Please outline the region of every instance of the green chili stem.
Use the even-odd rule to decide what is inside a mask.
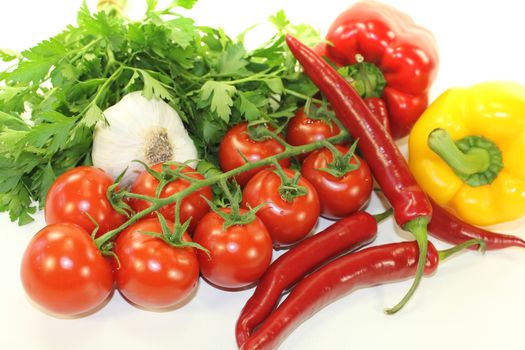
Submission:
[[[412,296],[416,290],[423,276],[424,270],[426,263],[428,243],[427,231],[427,227],[429,220],[427,217],[419,217],[406,223],[403,228],[412,233],[415,237],[418,245],[419,255],[415,277],[415,278],[409,290],[398,304],[391,308],[384,310],[388,314],[393,314],[402,309]]]
[[[212,185],[222,180],[224,181],[243,172],[262,166],[271,165],[274,160],[280,160],[298,155],[304,152],[310,152],[323,147],[324,145],[322,141],[317,141],[306,145],[296,146],[287,145],[284,151],[276,155],[253,162],[250,162],[224,173],[214,175],[202,180],[192,182],[187,188],[168,197],[160,198],[151,197],[147,198],[143,197],[139,198],[151,201],[151,206],[135,214],[126,222],[117,228],[109,231],[99,237],[94,241],[99,248],[106,242],[114,238],[117,234],[137,221],[164,206],[183,199],[190,194],[204,187]],[[326,139],[330,142],[335,143],[345,140],[349,135],[343,130],[339,135]]]
[[[452,255],[458,252],[468,248],[474,245],[479,245],[479,251],[483,253],[485,253],[484,252],[486,248],[486,242],[481,239],[471,239],[455,246],[451,248],[444,250],[438,252],[439,260],[440,261],[442,261],[446,259]]]
[[[372,215],[376,221],[378,223],[379,223],[391,216],[393,213],[393,208],[390,208],[385,211],[384,212]]]

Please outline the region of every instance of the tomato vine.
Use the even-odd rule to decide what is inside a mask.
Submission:
[[[293,146],[289,144],[272,131],[266,129],[262,132],[275,139],[286,148],[283,152],[257,161],[246,163],[244,165],[223,173],[216,173],[207,178],[200,180],[190,179],[190,185],[186,188],[170,196],[161,198],[132,193],[125,190],[118,190],[114,186],[108,193],[108,197],[115,197],[113,191],[119,191],[118,197],[123,198],[134,198],[149,201],[151,206],[132,215],[128,220],[118,227],[102,235],[95,239],[96,246],[100,247],[113,238],[119,233],[140,219],[145,217],[165,206],[180,201],[192,193],[206,186],[210,186],[233,177],[241,173],[263,166],[272,165],[275,161],[296,156],[306,152],[310,152],[325,147],[326,142],[337,143],[342,141],[348,138],[348,133],[344,129],[337,135],[322,141],[316,141],[306,145],[298,146]]]

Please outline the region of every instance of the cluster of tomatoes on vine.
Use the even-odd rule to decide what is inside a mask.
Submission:
[[[324,143],[325,147],[307,154],[297,154],[295,165],[301,170],[292,170],[290,158],[277,159],[276,155],[286,153],[289,149],[340,134],[340,128],[331,120],[312,118],[300,109],[287,125],[286,138],[268,136],[259,130],[274,130],[262,124],[251,127],[246,122],[234,126],[226,134],[219,148],[219,162],[222,171],[227,172],[248,163],[253,164],[252,168],[235,176],[238,191],[231,191],[231,181],[222,172],[206,177],[188,165],[169,162],[148,167],[136,179],[129,189],[119,188],[119,179],[114,180],[101,169],[84,166],[73,169],[59,176],[49,190],[45,203],[46,226],[33,237],[23,257],[21,271],[22,282],[29,297],[47,312],[61,316],[75,316],[90,313],[104,305],[115,288],[131,303],[146,309],[172,309],[194,294],[200,275],[213,285],[225,290],[238,290],[252,286],[271,264],[273,248],[289,247],[315,231],[319,216],[337,220],[362,208],[369,200],[373,185],[370,171],[366,163],[354,153],[356,145]],[[218,185],[229,204],[220,208],[213,202],[213,185]],[[258,166],[260,160],[272,157],[272,165]]]

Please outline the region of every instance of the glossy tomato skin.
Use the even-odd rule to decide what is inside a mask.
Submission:
[[[219,163],[222,170],[225,172],[246,164],[241,154],[251,162],[257,161],[282,152],[286,149],[275,140],[271,139],[260,141],[255,141],[248,136],[247,123],[241,123],[228,130],[220,144],[219,149]],[[236,181],[243,187],[251,177],[265,167],[259,167],[235,176]],[[278,162],[284,167],[290,166],[290,159],[283,159]]]
[[[203,198],[203,196],[212,201],[213,194],[210,187],[206,186],[186,196],[182,201],[180,208],[180,219],[182,224],[191,217],[191,219],[188,231],[192,233],[197,223],[203,215],[208,212],[209,206]],[[130,188],[131,192],[154,197],[159,181],[145,170],[136,179]],[[179,178],[165,185],[160,194],[161,198],[168,197],[185,189],[190,186],[190,182],[185,179]],[[129,201],[130,205],[135,212],[141,211],[150,207],[151,203],[145,200],[135,199],[131,198]],[[175,202],[161,208],[159,212],[168,220],[175,222]],[[184,166],[182,173],[197,180],[202,180],[205,178],[189,166]],[[152,166],[152,170],[161,172],[162,164],[157,164]],[[176,169],[177,165],[171,165],[171,169]],[[156,217],[156,213],[152,213],[149,217]]]
[[[370,198],[373,187],[373,181],[370,169],[366,162],[357,156],[360,163],[360,167],[339,178],[318,169],[327,168],[327,164],[333,161],[333,155],[328,149],[324,148],[316,151],[311,154],[303,161],[301,171],[304,177],[308,179],[312,185],[316,188],[321,204],[321,215],[327,218],[335,219],[344,217],[364,207]],[[348,147],[339,145],[335,147],[344,154],[348,151]],[[352,157],[350,162],[356,165],[356,159]]]
[[[316,226],[320,213],[320,202],[316,190],[308,180],[301,176],[297,185],[305,187],[308,190],[306,195],[296,197],[290,202],[282,198],[279,189],[282,183],[281,178],[275,173],[273,169],[265,169],[257,174],[248,182],[243,191],[243,197],[242,202],[244,207],[249,207],[253,208],[263,203],[268,203],[257,212],[257,216],[262,220],[268,230],[275,247],[292,244],[307,236]],[[293,178],[295,173],[292,169],[282,168],[288,178]]]
[[[87,166],[82,166],[70,170],[59,176],[54,182],[47,193],[44,210],[46,223],[51,224],[65,222],[76,223],[90,233],[95,229],[94,223],[90,220],[89,215],[99,224],[98,236],[119,226],[126,221],[126,217],[116,212],[107,198],[107,188],[113,184],[113,180],[109,175],[99,168]]]
[[[294,146],[304,145],[332,137],[338,135],[340,131],[339,127],[332,121],[329,125],[326,121],[318,119],[314,119],[307,116],[302,107],[296,113],[293,118],[291,118],[287,126],[286,139],[288,143]],[[301,161],[309,154],[304,154],[297,156]]]
[[[86,230],[76,224],[66,223],[59,223],[46,226],[35,235],[28,245],[23,256],[21,266],[21,280],[24,288],[30,299],[49,313],[60,316],[77,316],[93,311],[103,304],[113,290],[113,280],[111,264],[100,252]]]
[[[129,301],[141,307],[149,309],[161,309],[170,308],[177,305],[188,298],[198,285],[199,271],[198,263],[194,248],[190,247],[174,247],[168,244],[161,239],[144,234],[143,232],[161,232],[160,221],[156,218],[139,220],[119,234],[115,242],[115,251],[120,261],[120,268],[115,269],[115,277],[118,290]],[[192,241],[186,232],[183,236],[184,241]],[[173,223],[167,222],[172,230]]]
[[[201,272],[204,278],[216,286],[226,289],[238,289],[249,286],[256,282],[269,266],[272,258],[272,243],[270,235],[261,220],[256,217],[254,221],[245,225],[233,225],[223,230],[224,221],[216,212],[210,212],[202,218],[197,227],[194,236],[194,241],[208,249],[210,253],[210,258],[204,251],[198,251],[197,255],[199,260]],[[225,212],[231,212],[231,209],[220,209]],[[245,213],[246,209],[241,209],[241,213]]]

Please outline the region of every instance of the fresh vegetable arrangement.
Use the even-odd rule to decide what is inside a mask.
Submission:
[[[223,30],[197,25],[191,18],[180,15],[178,9],[190,10],[196,1],[174,1],[168,8],[159,10],[156,0],[148,0],[145,17],[135,22],[122,15],[123,1],[99,1],[99,12],[91,13],[84,4],[78,15],[79,24],[19,55],[2,54],[2,58],[16,63],[0,74],[0,208],[21,225],[30,222],[37,209],[44,209],[46,225],[30,241],[22,258],[21,280],[28,297],[43,311],[59,317],[86,317],[104,307],[116,290],[131,304],[146,310],[174,311],[194,299],[201,277],[221,294],[255,288],[236,321],[235,338],[239,349],[275,349],[294,329],[325,306],[359,288],[412,278],[410,290],[387,314],[397,313],[414,295],[424,276],[433,276],[440,261],[463,249],[490,250],[525,246],[523,238],[497,233],[476,225],[506,221],[522,216],[524,192],[519,157],[523,148],[523,119],[517,111],[525,107],[524,88],[519,84],[491,83],[448,91],[427,109],[428,91],[438,69],[437,50],[431,33],[397,10],[378,3],[356,3],[335,20],[324,42],[309,25],[292,25],[281,10],[270,18],[276,34],[258,48],[247,50],[243,42],[248,30],[232,40]],[[367,247],[381,231],[378,223],[392,214],[398,227],[412,234],[416,240]],[[375,216],[366,212],[373,190],[381,193],[389,210]],[[408,162],[395,141],[410,132]],[[426,234],[456,246],[438,252]],[[335,221],[316,234],[320,217]],[[274,250],[285,250],[274,260]]]

